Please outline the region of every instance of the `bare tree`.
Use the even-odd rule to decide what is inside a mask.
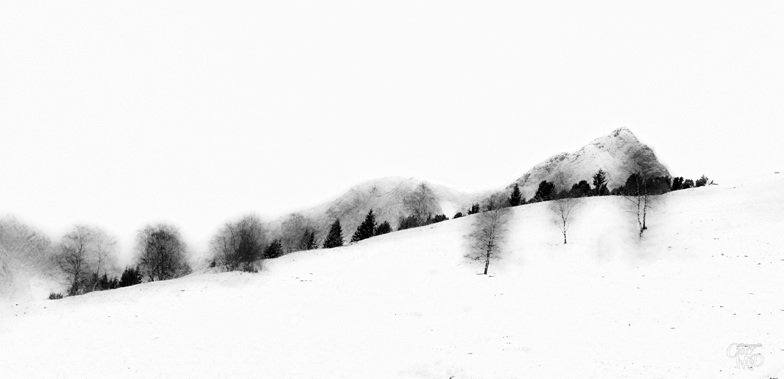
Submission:
[[[423,225],[429,216],[436,212],[436,200],[433,191],[424,183],[420,183],[411,193],[404,197],[403,204],[410,214],[412,216],[416,219],[419,225]]]
[[[555,215],[554,223],[558,226],[561,231],[563,236],[564,244],[567,244],[567,232],[573,220],[574,213],[578,203],[577,199],[568,197],[564,198],[560,198],[550,202],[550,207]]]
[[[281,242],[284,253],[289,253],[303,249],[302,244],[303,235],[308,232],[314,231],[313,222],[305,217],[298,213],[290,215],[282,224],[277,234]]]
[[[495,210],[501,208],[505,208],[510,206],[509,199],[504,191],[500,191],[492,194],[485,198],[483,202],[483,207],[484,211]]]
[[[509,211],[510,209],[506,207],[499,207],[477,214],[475,218],[472,232],[469,236],[470,244],[470,252],[466,257],[475,260],[484,261],[484,275],[487,275],[490,262],[491,259],[498,258],[502,251],[502,246],[506,236]]]
[[[170,279],[184,275],[190,272],[190,267],[187,261],[187,248],[181,237],[178,229],[170,225],[159,224],[154,226],[148,226],[138,232],[136,249],[139,266],[150,281]]]
[[[105,274],[110,271],[114,271],[118,269],[117,262],[117,258],[118,242],[116,238],[110,236],[100,229],[94,229],[95,234],[94,239],[95,250],[93,259],[94,261],[93,267],[95,271],[94,276],[96,278],[100,278],[102,272]],[[98,280],[94,280],[92,291],[98,284]]]
[[[210,246],[211,252],[216,262],[224,267],[228,271],[240,270],[247,271],[255,271],[254,263],[261,259],[266,245],[266,233],[260,220],[256,215],[249,215],[236,222],[227,223],[213,238]]]
[[[632,155],[631,169],[631,173],[625,185],[621,194],[629,203],[632,207],[632,213],[635,214],[639,232],[639,237],[642,238],[644,232],[647,228],[646,222],[649,211],[652,207],[655,197],[653,197],[661,192],[655,184],[656,167],[654,166],[655,158],[651,160],[652,151],[646,150],[641,150]]]
[[[89,284],[92,274],[96,278],[100,276],[101,270],[107,270],[114,267],[113,265],[116,260],[116,239],[107,235],[103,230],[83,225],[75,225],[73,230],[64,236],[61,240],[56,260],[61,270],[68,276],[70,285],[69,294],[73,295],[94,289],[94,284],[91,289]]]

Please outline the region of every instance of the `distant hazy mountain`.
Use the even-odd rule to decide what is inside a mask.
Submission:
[[[633,161],[643,161],[653,175],[669,175],[668,170],[658,162],[652,150],[637,139],[628,128],[619,128],[608,135],[597,139],[574,153],[562,153],[554,156],[535,166],[521,177],[504,189],[492,189],[484,192],[472,193],[455,190],[442,185],[431,183],[413,178],[390,177],[367,181],[351,188],[344,194],[335,200],[298,213],[312,221],[322,239],[325,235],[330,224],[336,219],[340,219],[343,230],[344,241],[349,241],[356,228],[364,219],[369,210],[373,208],[378,224],[386,220],[396,229],[398,217],[410,214],[403,203],[403,199],[410,194],[419,184],[424,183],[432,190],[435,198],[434,214],[444,214],[451,219],[457,211],[465,212],[472,203],[479,202],[492,193],[503,191],[509,194],[515,183],[520,184],[522,194],[528,199],[532,197],[541,181],[546,180],[555,182],[557,190],[570,189],[573,184],[585,179],[592,184],[592,175],[602,168],[607,174],[610,189],[623,185],[630,174],[635,171]],[[275,229],[285,222],[286,217],[270,223],[271,228]]]
[[[605,136],[598,138],[574,153],[560,153],[538,164],[508,186],[507,192],[517,183],[524,197],[529,200],[535,193],[540,182],[545,180],[556,183],[556,190],[570,189],[573,184],[585,179],[592,186],[592,177],[600,168],[607,173],[608,188],[612,189],[623,185],[630,174],[636,171],[634,162],[642,162],[646,167],[649,174],[660,176],[669,176],[668,170],[659,162],[654,153],[649,147],[641,143],[628,128],[622,127]]]

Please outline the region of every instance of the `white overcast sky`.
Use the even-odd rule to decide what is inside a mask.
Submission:
[[[4,1],[0,2],[0,218],[9,213],[59,239],[75,222],[101,226],[119,237],[127,254],[136,230],[153,221],[173,222],[196,245],[208,239],[220,224],[243,213],[256,212],[266,219],[328,201],[360,181],[389,175],[414,176],[469,190],[483,190],[508,184],[539,162],[561,151],[573,151],[620,126],[627,126],[655,151],[673,175],[696,178],[705,173],[716,181],[784,170],[780,131],[784,123],[784,1],[629,2],[415,1]]]

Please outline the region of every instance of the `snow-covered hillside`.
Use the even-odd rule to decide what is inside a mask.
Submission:
[[[519,185],[523,196],[529,199],[534,195],[540,182],[547,180],[555,183],[557,191],[570,189],[573,184],[577,183],[581,180],[585,180],[591,183],[592,177],[600,168],[607,173],[608,185],[610,189],[623,185],[630,174],[636,171],[632,164],[637,160],[644,162],[651,175],[662,176],[669,176],[668,170],[657,159],[652,149],[641,143],[627,127],[617,129],[605,136],[598,138],[574,153],[560,153],[546,160],[535,166],[507,187],[508,192],[515,184]]]
[[[605,136],[598,138],[574,153],[564,153],[558,154],[538,164],[504,189],[498,188],[473,193],[452,189],[446,186],[413,178],[392,177],[370,180],[354,186],[337,199],[298,213],[312,222],[319,234],[319,240],[323,240],[332,222],[340,218],[346,242],[350,240],[352,234],[364,219],[369,210],[373,209],[379,222],[388,221],[395,228],[400,216],[407,216],[411,212],[403,205],[403,199],[421,183],[425,183],[433,192],[437,204],[435,214],[441,213],[451,218],[458,211],[465,213],[472,203],[480,203],[492,194],[499,192],[510,194],[515,183],[519,184],[523,196],[528,200],[534,195],[540,182],[544,180],[555,182],[557,190],[570,189],[573,184],[583,179],[591,183],[592,175],[602,168],[607,173],[608,187],[612,189],[624,184],[629,175],[634,172],[633,165],[635,158],[647,162],[652,175],[670,176],[668,170],[659,162],[651,148],[641,143],[628,128],[622,127]],[[270,222],[270,229],[277,230],[289,216]]]
[[[638,240],[633,219],[621,197],[583,198],[565,246],[546,203],[514,207],[505,258],[491,263],[489,276],[477,275],[482,265],[464,260],[465,240],[474,216],[376,237],[347,247],[294,253],[269,262],[260,274],[202,273],[175,280],[145,284],[54,301],[42,300],[11,304],[0,309],[0,378],[36,377],[116,378],[120,377],[247,378],[638,378],[767,378],[784,376],[784,246],[780,234],[784,227],[784,175],[769,175],[739,182],[674,192],[662,196],[648,219],[649,230]],[[751,371],[736,368],[736,360],[726,356],[729,346],[740,343],[759,344],[765,362]]]

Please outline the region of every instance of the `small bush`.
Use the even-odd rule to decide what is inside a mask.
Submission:
[[[431,223],[436,223],[449,220],[449,218],[443,214],[439,214],[432,218]]]
[[[51,292],[48,299],[51,300],[62,299],[63,297],[63,295],[61,293],[57,293]]]
[[[457,212],[453,217],[453,219],[457,219],[458,218],[463,217],[463,213],[461,212]]]

